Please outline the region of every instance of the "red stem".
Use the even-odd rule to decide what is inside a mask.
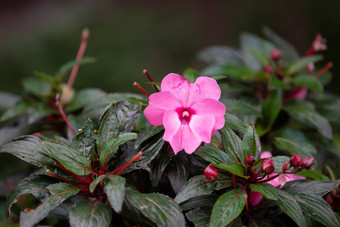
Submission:
[[[51,171],[50,170],[46,170],[47,173],[52,176],[67,183],[77,186],[82,188],[87,189],[88,187],[84,185],[78,184],[74,182],[68,180],[55,174]]]
[[[87,184],[91,184],[92,182],[93,181],[89,178],[86,178],[76,174],[71,171],[67,169],[62,165],[59,163],[56,164],[56,165],[65,171],[69,173],[76,178],[82,182]]]
[[[134,86],[140,89],[145,95],[150,96],[150,94],[144,89],[136,82],[134,82],[133,85]]]
[[[233,185],[233,189],[236,189],[236,179],[235,174],[233,174],[232,179]]]
[[[120,175],[123,170],[124,172],[124,169],[128,167],[132,162],[137,161],[141,159],[142,152],[138,152],[137,154],[126,163],[122,165],[116,169],[109,173],[110,175],[114,174],[116,175]]]
[[[333,66],[332,62],[328,62],[324,67],[317,72],[316,72],[314,76],[316,77],[314,78],[318,78],[320,77],[325,73],[331,68],[333,67]]]
[[[57,107],[60,113],[60,114],[65,122],[68,128],[73,136],[74,137],[76,135],[68,120],[66,115],[63,109],[59,99],[59,95],[56,96],[56,100],[55,104]]]
[[[152,84],[153,82],[154,89],[155,87],[156,92],[159,92],[159,90],[156,85],[155,85],[153,80],[146,69],[144,69],[143,72],[147,77]]]

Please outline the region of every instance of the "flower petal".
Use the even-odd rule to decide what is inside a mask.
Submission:
[[[153,107],[154,106],[148,105],[144,111],[144,114],[147,119],[150,123],[150,124],[154,126],[158,126],[163,124],[163,119],[165,111],[165,110]]]
[[[200,89],[200,93],[199,95],[200,99],[208,98],[216,100],[220,100],[219,99],[221,95],[221,91],[219,86],[216,81],[216,80],[213,79],[208,77],[198,77],[195,82],[194,85],[198,85]]]
[[[195,112],[198,115],[203,115],[207,114],[212,115],[215,117],[215,121],[213,129],[212,134],[217,130],[221,129],[224,125],[225,123],[225,119],[224,117],[226,109],[225,105],[222,103],[213,99],[207,99],[209,98],[201,100],[200,101],[191,106],[191,107]]]
[[[186,125],[182,125],[181,132],[182,130],[182,146],[186,153],[188,154],[192,154],[200,145],[202,141],[202,140],[199,139],[191,129],[188,124],[184,124]]]
[[[182,105],[186,106],[187,108],[187,102],[191,83],[186,80],[185,78],[180,75],[173,73],[171,73],[164,77],[164,78],[161,83],[161,91],[168,91],[172,93],[177,99],[181,101]]]
[[[265,152],[262,152],[261,157],[261,159],[268,158],[272,157],[272,156],[271,152],[267,151],[263,151]]]
[[[161,92],[155,93],[149,96],[149,105],[153,106],[156,108],[166,110],[173,110],[177,108],[182,106],[179,100],[176,99],[174,95],[171,92],[167,91],[163,91]]]
[[[193,115],[191,118],[189,125],[193,133],[202,141],[208,143],[210,143],[214,125],[215,123],[215,119],[213,115],[209,115],[205,114],[207,115]]]
[[[165,132],[163,138],[166,141],[172,141],[172,139],[178,131],[180,129],[181,123],[177,112],[175,111],[166,111],[163,118],[163,122],[165,130]],[[181,145],[181,144],[182,143],[178,144]]]

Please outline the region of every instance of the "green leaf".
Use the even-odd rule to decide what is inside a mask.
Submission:
[[[97,185],[102,182],[102,180],[106,178],[108,176],[106,175],[99,175],[98,177],[97,175],[97,179],[96,177],[90,185],[89,184],[89,189],[91,193],[93,193]]]
[[[306,225],[305,221],[304,216],[300,207],[296,200],[295,200],[293,196],[286,192],[281,190],[278,190],[278,200],[272,200],[271,202],[275,204],[280,207],[282,211],[288,215],[288,216],[294,220],[299,227],[305,227]]]
[[[239,216],[243,209],[245,205],[245,191],[240,191],[240,189],[235,189],[225,193],[221,196],[219,198],[216,202],[213,208],[212,212],[209,226],[211,227],[220,226],[226,226],[231,222],[237,217]]]
[[[282,91],[280,90],[275,90],[277,91],[273,91],[266,99],[263,104],[262,109],[263,116],[265,124],[267,127],[271,127],[275,121],[281,109],[282,103]]]
[[[151,127],[146,129],[139,133],[138,132],[138,137],[135,142],[135,148],[137,149],[143,143],[147,140],[156,135],[165,129],[161,126],[153,126]]]
[[[50,94],[51,90],[51,85],[44,81],[40,79],[33,77],[27,77],[23,79],[22,84],[24,88],[24,90],[37,97],[41,99],[42,99]]]
[[[310,144],[310,146],[300,146],[304,144],[303,143],[299,143],[288,139],[279,137],[275,137],[274,144],[278,147],[283,150],[285,150],[292,154],[292,155],[297,154],[301,155],[303,159],[304,158],[309,156],[313,156],[316,154],[316,150],[314,146]]]
[[[65,110],[68,112],[72,112],[78,110],[82,108],[87,104],[93,102],[106,94],[105,92],[99,89],[95,89],[91,88],[89,89],[85,89],[80,91],[76,93],[74,98],[71,102],[66,105]]]
[[[269,159],[273,160],[274,166],[275,167],[274,172],[277,173],[281,170],[282,170],[282,166],[284,163],[285,162],[290,160],[290,158],[286,156],[274,156],[276,157],[272,157]]]
[[[16,102],[15,105],[7,109],[2,115],[0,119],[1,122],[6,121],[13,118],[21,115],[27,112],[27,110],[33,107],[33,103],[27,100],[21,99]]]
[[[100,163],[102,167],[104,164],[109,162],[110,157],[112,157],[117,153],[119,146],[127,142],[128,141],[133,140],[137,138],[137,134],[135,133],[124,133],[110,139],[108,141],[102,148],[102,150],[99,149],[100,157]]]
[[[199,156],[206,161],[213,164],[213,165],[217,166],[221,163],[232,162],[234,161],[233,158],[226,153],[220,150],[213,148],[202,146],[194,153],[194,154]]]
[[[207,182],[208,180],[203,176],[205,175],[198,175],[189,179],[183,186],[177,195],[174,200],[178,203],[181,203],[191,198],[197,197],[197,196],[210,194],[214,189],[215,183]]]
[[[238,117],[230,113],[225,115],[225,125],[230,128],[234,130],[241,131],[239,132],[245,133],[246,131],[246,127],[245,123],[242,122]]]
[[[71,208],[70,213],[70,221],[70,226],[75,227],[85,226],[88,227],[106,227],[110,226],[110,224],[112,216],[111,209],[106,205],[100,201],[99,200],[95,201],[94,201],[83,200],[78,202]]]
[[[277,74],[272,74],[269,79],[268,86],[269,90],[284,89],[290,89],[291,87],[290,85],[280,80],[276,75]]]
[[[41,199],[47,197],[48,197],[48,192],[47,188],[50,184],[55,183],[55,179],[50,177],[44,176],[34,176],[34,175],[26,178],[20,181],[13,190],[12,190],[7,199],[6,205],[6,209],[9,213],[10,215],[12,205],[17,202],[19,197],[25,194],[31,194],[35,196],[36,198]]]
[[[277,200],[278,198],[278,190],[273,186],[267,183],[258,183],[254,184],[250,184],[249,188],[256,192],[260,193],[266,198],[270,200]]]
[[[90,159],[93,150],[95,146],[95,140],[96,136],[94,132],[95,128],[93,123],[89,118],[84,124],[80,133],[75,136],[72,140],[72,142],[71,147],[78,151],[80,151],[83,155],[89,159]]]
[[[299,74],[294,77],[292,82],[296,85],[300,87],[307,87],[307,88],[316,92],[320,94],[323,93],[323,87],[321,83],[318,79],[311,75],[305,74]]]
[[[290,74],[294,74],[302,70],[304,70],[309,63],[313,63],[322,60],[323,57],[320,55],[314,55],[314,56],[299,58],[301,59],[297,60],[288,66],[287,70],[287,74],[292,75]]]
[[[0,153],[9,153],[15,156],[24,161],[36,166],[41,167],[46,167],[53,168],[55,165],[55,160],[50,156],[45,147],[41,144],[42,142],[39,137],[33,136],[22,136],[3,144],[0,148]]]
[[[242,161],[244,160],[244,156],[243,152],[242,143],[241,139],[229,128],[225,126],[221,130],[223,146],[226,151],[230,151],[230,155],[233,157],[234,161]]]
[[[226,112],[229,113],[233,114],[237,116],[260,116],[261,114],[257,107],[247,102],[239,100],[235,100],[229,99],[227,100],[221,100],[222,103],[225,104],[226,108]]]
[[[56,76],[57,80],[61,81],[61,80],[65,75],[67,73],[72,69],[74,65],[79,65],[91,63],[93,63],[97,60],[95,58],[85,57],[84,57],[80,60],[74,60],[70,61],[62,66],[56,74]]]
[[[51,191],[52,195],[33,211],[22,214],[20,218],[20,226],[23,227],[30,227],[38,223],[47,216],[49,212],[58,206],[66,199],[77,194],[78,193],[80,189],[78,187],[68,184],[62,183],[58,183],[49,186],[48,189]],[[59,192],[54,194],[53,193],[53,192]]]
[[[226,170],[231,173],[243,178],[249,178],[249,176],[246,176],[246,168],[242,165],[239,163],[222,163],[218,165],[218,167]]]
[[[300,193],[296,193],[295,192],[294,197],[300,206],[303,212],[310,216],[312,218],[326,226],[332,227],[339,226],[339,223],[329,205],[320,196],[309,194]]]
[[[177,203],[167,196],[160,194],[155,193],[149,194],[144,194],[134,190],[130,189],[126,189],[126,197],[129,202],[145,216],[157,225],[160,226],[185,226],[185,222],[184,217]]]
[[[168,164],[171,160],[171,159],[166,151],[162,150],[164,151],[159,152],[153,160],[151,161],[150,166],[150,179],[153,186],[153,187],[157,187],[158,183],[162,176],[162,174]]]
[[[97,144],[99,151],[103,150],[104,145],[112,138],[117,136],[122,133],[132,132],[131,131],[135,122],[137,118],[137,114],[140,110],[141,107],[127,102],[119,102],[117,103],[113,103],[110,107],[104,114],[101,119],[101,123],[100,127],[98,131]]]
[[[340,180],[336,180],[336,181],[327,182],[321,181],[297,181],[287,182],[285,186],[284,185],[284,190],[291,193],[297,192],[302,193],[310,192],[310,194],[315,194],[319,196],[323,196],[335,188],[340,184]]]
[[[218,198],[216,195],[212,194],[208,195],[204,195],[195,197],[187,200],[181,203],[180,206],[183,211],[190,210],[191,210],[198,207],[213,207]]]
[[[54,143],[47,141],[42,141],[42,145],[48,149],[48,151],[54,158],[56,160],[66,168],[76,174],[81,175],[85,175],[90,173],[91,167],[90,161],[84,154],[80,152],[75,150],[69,146],[60,144]]]
[[[200,207],[190,211],[185,214],[189,221],[193,222],[195,226],[196,227],[204,227],[208,226],[210,218],[211,212],[211,208],[209,207]]]
[[[255,73],[254,71],[246,66],[242,65],[233,65],[229,64],[227,65],[214,65],[207,68],[200,74],[203,75],[210,76],[221,75],[225,75],[229,77],[234,78],[238,80],[249,80]]]
[[[105,179],[104,183],[105,182],[104,190],[108,197],[108,200],[110,203],[115,212],[119,213],[121,211],[125,195],[125,178],[118,176],[114,175],[110,175]]]
[[[182,75],[185,79],[186,78],[189,82],[194,83],[199,76],[199,74],[197,70],[190,68],[186,68],[188,69],[185,69]]]
[[[228,46],[211,46],[205,48],[199,52],[198,57],[201,60],[207,63],[212,64],[241,64],[242,62],[242,57],[240,51]]]
[[[329,178],[320,172],[315,170],[303,170],[299,172],[298,171],[297,175],[302,176],[304,176],[308,178],[320,181],[329,181]]]
[[[58,83],[55,78],[55,77],[49,74],[42,72],[38,71],[34,71],[34,75],[41,79],[42,80],[46,82],[52,86],[53,86]]]
[[[244,135],[242,143],[243,147],[243,158],[245,158],[241,161],[244,161],[246,157],[250,154],[254,156],[254,157],[258,157],[256,156],[260,149],[260,146],[258,138],[256,138],[257,136],[255,128],[253,125],[249,125],[245,134]]]
[[[173,189],[176,194],[179,192],[182,187],[187,181],[189,174],[190,169],[187,167],[191,164],[188,158],[187,154],[183,151],[174,156],[171,161],[167,167],[167,175]]]

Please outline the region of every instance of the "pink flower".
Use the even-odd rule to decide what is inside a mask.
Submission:
[[[280,176],[271,180],[267,182],[275,187],[279,186],[282,183],[284,183],[297,180],[303,180],[307,179],[303,176],[299,176],[294,174],[281,174]],[[257,192],[251,191],[249,197],[249,202],[254,206],[258,204],[261,200],[263,198],[262,194],[261,194]],[[266,151],[261,154],[261,158],[268,158],[272,157],[272,154],[270,152]],[[276,173],[271,173],[273,174],[270,174],[265,178],[264,179],[272,177],[276,175]]]
[[[207,77],[198,77],[194,84],[189,82],[181,75],[170,73],[162,80],[161,87],[161,92],[155,93],[149,96],[149,104],[144,111],[144,114],[150,123],[155,126],[164,125],[165,131],[163,139],[169,142],[175,154],[183,149],[186,153],[191,154],[199,147],[202,142],[209,143],[213,134],[224,126],[225,122],[224,116],[226,108],[222,103],[218,101],[221,95],[221,91],[217,83],[214,79]]]

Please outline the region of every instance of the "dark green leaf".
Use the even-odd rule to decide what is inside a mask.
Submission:
[[[297,175],[304,176],[311,179],[322,181],[329,181],[329,178],[320,172],[315,170],[303,170],[299,172],[298,171]]]
[[[70,213],[70,225],[73,227],[79,227],[83,226],[90,227],[106,227],[110,226],[111,218],[112,214],[111,213],[111,209],[106,205],[100,201],[93,201],[83,200],[78,202],[71,208]]]
[[[51,185],[47,188],[51,191],[52,194],[48,199],[44,201],[44,203],[37,207],[34,211],[25,213],[20,217],[20,226],[23,227],[30,227],[38,223],[47,216],[49,212],[58,206],[66,199],[77,194],[78,193],[80,189],[78,187],[68,184],[62,183],[59,183]],[[57,192],[59,193],[54,193]]]
[[[75,111],[80,109],[84,107],[85,105],[94,101],[107,94],[103,91],[99,89],[95,89],[91,88],[89,89],[85,89],[78,92],[76,94],[74,98],[71,102],[66,105],[65,110],[69,112]]]
[[[22,83],[25,90],[26,91],[33,95],[42,99],[50,93],[51,89],[51,85],[44,81],[34,77],[28,77],[24,78]]]
[[[189,170],[188,166],[191,164],[188,160],[188,158],[187,154],[183,151],[174,156],[171,161],[167,167],[167,175],[170,181],[172,187],[175,193],[177,194],[185,183],[186,183],[189,176]]]
[[[278,190],[273,186],[269,184],[265,183],[257,183],[255,184],[250,184],[250,188],[254,191],[260,193],[266,198],[270,200],[277,200],[278,198]]]
[[[199,52],[198,57],[201,60],[210,64],[229,64],[227,65],[234,64],[241,64],[242,62],[242,57],[241,52],[233,48],[226,46],[212,46],[210,47],[205,48]]]
[[[220,226],[227,226],[234,219],[239,216],[243,209],[245,205],[245,200],[244,196],[246,191],[242,191],[240,194],[240,189],[235,189],[225,193],[221,196],[219,198],[216,202],[213,208],[212,212],[209,226],[211,227]]]
[[[277,173],[281,170],[282,170],[282,166],[284,163],[285,162],[290,160],[290,158],[286,156],[276,156],[269,159],[273,160],[274,166],[275,167],[274,172]]]
[[[263,116],[265,124],[267,127],[271,127],[275,121],[281,109],[282,103],[282,91],[280,90],[275,90],[267,97],[263,104],[262,109]]]
[[[222,138],[223,145],[225,150],[230,152],[230,155],[227,156],[233,156],[234,161],[243,161],[244,159],[243,153],[242,142],[240,138],[234,133],[234,131],[227,127],[223,127],[221,130]]]
[[[93,182],[89,185],[89,189],[91,193],[93,193],[96,187],[100,182],[108,176],[106,175],[99,175],[98,177],[93,180]]]
[[[97,60],[95,58],[85,57],[84,56],[81,60],[77,61],[78,60],[73,60],[63,65],[56,74],[56,78],[59,80],[61,80],[64,76],[67,73],[72,69],[74,65],[79,65],[91,63],[93,63]]]
[[[212,194],[208,195],[205,195],[199,196],[189,199],[184,202],[180,204],[181,209],[184,211],[193,209],[199,207],[210,207],[212,208],[218,198],[216,195]]]
[[[108,200],[110,203],[115,212],[119,213],[121,211],[125,195],[125,178],[124,178],[120,176],[112,175],[108,175],[106,179],[105,178],[105,183],[104,190],[108,197]]]
[[[143,131],[139,133],[138,132],[138,137],[135,142],[135,147],[136,149],[144,142],[150,138],[161,132],[163,129],[164,131],[164,127],[160,126],[151,126],[151,127],[146,129]]]
[[[53,168],[55,165],[55,160],[51,157],[50,157],[48,152],[47,152],[45,147],[41,144],[42,142],[39,137],[33,136],[22,136],[8,142],[4,144],[0,147],[0,152],[10,153],[10,154],[14,155],[24,161],[39,167],[48,167]]]
[[[197,70],[190,68],[186,68],[188,69],[185,69],[182,75],[185,79],[186,78],[189,82],[194,83],[199,76],[199,74]]]
[[[218,165],[218,167],[226,170],[231,173],[236,175],[240,177],[247,178],[249,177],[247,176],[246,175],[246,168],[242,165],[239,163],[232,163],[228,162],[230,163],[222,163]]]
[[[243,65],[214,65],[205,69],[201,74],[202,75],[214,76],[217,75],[224,75],[240,80],[249,80],[255,73],[253,70]]]
[[[42,80],[46,82],[52,86],[55,86],[53,85],[57,84],[56,78],[53,76],[49,74],[42,72],[38,71],[34,71],[34,75],[41,79]]]
[[[295,193],[294,197],[300,206],[303,212],[322,224],[326,226],[332,227],[339,226],[339,223],[329,205],[320,196],[309,194],[299,193]]]
[[[245,134],[244,135],[242,143],[243,147],[243,157],[244,159],[242,161],[250,154],[256,157],[257,153],[259,153],[260,149],[261,146],[260,146],[258,137],[254,126],[253,125],[249,125]]]
[[[188,219],[195,224],[195,227],[204,227],[208,226],[210,218],[211,212],[211,208],[209,207],[199,207],[201,208],[197,208],[190,211],[185,214]]]
[[[310,194],[315,194],[321,196],[323,196],[335,188],[340,184],[340,180],[336,180],[336,181],[329,182],[319,181],[297,181],[287,182],[285,186],[284,185],[284,190],[285,190],[291,193],[298,192],[303,193],[310,192]]]
[[[140,110],[141,107],[127,102],[120,102],[116,103],[113,103],[110,107],[104,114],[101,119],[101,124],[98,133],[97,141],[97,145],[99,150],[103,150],[104,145],[108,142],[111,138],[116,137],[121,133],[126,133],[131,131],[135,122],[137,118],[137,114]]]
[[[159,152],[155,158],[151,161],[150,166],[150,179],[153,186],[156,187],[158,183],[161,178],[163,172],[168,164],[171,160],[171,159],[165,149],[164,151]]]
[[[241,131],[239,132],[245,133],[246,131],[246,127],[245,123],[242,122],[238,117],[230,113],[225,115],[225,125],[230,128],[234,130]]]
[[[320,81],[315,77],[311,75],[305,74],[299,74],[294,77],[292,82],[296,85],[300,87],[306,87],[311,90],[315,91],[320,94],[321,93],[323,92],[323,87]]]
[[[156,225],[161,226],[185,226],[185,222],[184,217],[177,203],[170,198],[164,195],[155,193],[149,194],[144,194],[134,190],[130,189],[126,189],[126,196],[127,200],[145,216],[155,223]]]
[[[63,145],[47,141],[42,141],[42,145],[47,148],[51,155],[67,169],[78,175],[85,175],[90,173],[91,166],[90,161],[84,154],[80,152],[75,150],[67,145]]]
[[[2,115],[0,119],[0,121],[6,121],[10,119],[18,116],[23,114],[27,112],[28,109],[32,108],[34,104],[29,101],[25,100],[20,100],[16,102],[15,105],[14,105],[5,111]]]
[[[260,116],[261,114],[257,107],[247,102],[239,100],[235,100],[230,99],[226,100],[221,100],[222,103],[226,105],[226,112],[229,113],[233,114],[237,116]]]
[[[308,64],[312,62],[313,63],[322,60],[323,57],[320,55],[314,55],[314,56],[299,58],[301,59],[297,60],[290,65],[288,66],[287,70],[287,74],[292,75],[290,74],[294,74],[300,71],[305,69]]]
[[[268,87],[270,90],[283,89],[290,89],[291,86],[289,84],[285,83],[279,79],[276,75],[277,74],[272,74],[269,79],[268,86]]]
[[[275,137],[275,139],[274,144],[280,148],[280,149],[285,150],[292,154],[292,155],[297,154],[301,155],[304,158],[308,156],[312,156],[316,154],[316,150],[314,146],[310,144],[310,146],[300,146],[303,144],[300,144],[294,141],[287,139],[279,137]]]
[[[191,198],[197,197],[197,196],[210,194],[214,189],[215,183],[208,182],[207,178],[204,177],[204,175],[197,175],[197,176],[190,178],[183,186],[177,195],[174,200],[178,203],[181,203]]]
[[[72,140],[72,142],[71,147],[80,152],[86,157],[90,159],[93,150],[95,146],[95,138],[96,136],[94,132],[95,129],[92,121],[91,120],[87,120],[84,124],[80,133],[75,136]]]
[[[31,176],[22,180],[21,180],[11,192],[7,199],[6,209],[10,214],[11,212],[11,206],[18,201],[18,199],[21,195],[28,194],[30,193],[39,199],[45,198],[48,194],[47,186],[48,186],[53,183],[55,183],[55,179],[45,176]]]
[[[233,158],[226,153],[220,150],[213,148],[202,146],[194,153],[194,154],[199,156],[206,161],[213,164],[213,165],[217,166],[221,163],[232,162],[234,161]]]
[[[102,151],[101,149],[99,149],[100,157],[100,163],[102,167],[105,164],[103,163],[108,163],[110,158],[114,156],[117,153],[119,146],[127,142],[128,141],[133,140],[137,138],[137,134],[135,133],[124,133],[119,135],[117,136],[119,137],[114,137],[108,140],[106,144],[102,147]]]
[[[292,195],[284,191],[280,190],[278,190],[278,196],[279,196],[278,200],[272,200],[271,202],[275,204],[281,208],[281,210],[285,213],[296,222],[297,225],[301,227],[305,227],[306,225],[304,217],[301,209],[299,205]]]

